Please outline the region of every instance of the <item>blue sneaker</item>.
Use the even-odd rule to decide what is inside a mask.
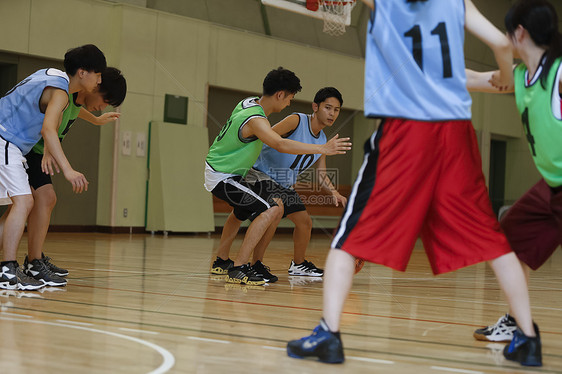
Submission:
[[[537,325],[533,324],[535,329],[536,337],[527,337],[518,327],[515,331],[511,343],[504,348],[503,353],[504,357],[509,360],[518,362],[524,366],[542,366],[542,362],[541,343],[539,330]]]
[[[287,347],[287,355],[294,358],[317,357],[319,361],[327,363],[340,363],[344,362],[343,345],[339,333],[335,333],[331,332],[323,319],[321,319],[320,324],[315,328],[310,336],[288,342]]]

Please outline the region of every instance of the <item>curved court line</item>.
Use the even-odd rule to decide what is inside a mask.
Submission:
[[[137,338],[117,333],[86,327],[74,325],[67,325],[60,323],[15,318],[5,317],[0,315],[0,319],[14,321],[57,326],[77,329],[100,333],[132,341],[144,345],[157,351],[163,358],[163,363],[157,368],[149,372],[148,374],[163,374],[170,370],[175,365],[175,358],[169,351],[153,343]]]

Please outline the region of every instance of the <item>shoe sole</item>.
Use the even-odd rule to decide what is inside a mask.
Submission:
[[[288,272],[289,276],[302,276],[317,277],[321,277],[324,275],[322,274],[316,274],[304,273],[300,273],[292,272],[294,273]]]
[[[45,286],[44,284],[40,285],[24,285],[18,284],[18,288],[19,290],[30,291],[37,290],[44,287]]]
[[[344,362],[345,358],[330,360],[322,359],[321,357],[317,356],[301,356],[294,353],[290,351],[289,347],[287,347],[287,355],[292,358],[300,359],[307,360],[305,359],[311,360],[315,360],[319,361],[323,363],[334,364],[340,364]]]
[[[39,281],[43,282],[43,285],[46,286],[50,286],[57,287],[66,286],[67,284],[67,282],[60,282],[50,281],[46,281],[42,279]]]
[[[228,270],[223,269],[219,267],[215,268],[212,268],[210,271],[211,274],[220,275],[226,275],[228,272]]]
[[[480,334],[476,333],[473,333],[473,337],[477,340],[481,341],[494,342],[511,342],[512,338],[513,337],[496,338],[495,340],[494,338],[490,339],[488,335]]]
[[[68,276],[69,274],[68,272],[64,273],[56,272],[54,273],[59,276],[64,277]]]
[[[242,279],[236,278],[232,278],[227,275],[226,277],[226,281],[227,283],[240,284],[252,285],[256,286],[263,285],[267,282],[263,281],[249,281],[246,276]]]
[[[10,290],[14,290],[18,288],[18,284],[15,284],[13,285],[8,282],[4,282],[0,283],[0,289]]]

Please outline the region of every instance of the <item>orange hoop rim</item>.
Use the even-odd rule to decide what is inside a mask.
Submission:
[[[330,6],[334,5],[339,6],[344,6],[353,4],[357,1],[356,0],[344,1],[324,0],[318,0],[318,3],[321,5],[325,5]]]

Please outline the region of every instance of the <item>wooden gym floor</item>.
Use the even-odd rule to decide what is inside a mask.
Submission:
[[[562,373],[562,251],[558,250],[544,267],[532,275],[530,286],[534,317],[542,329],[544,367],[534,370],[504,361],[501,352],[504,344],[475,341],[472,336],[473,329],[495,322],[507,309],[491,270],[482,264],[434,278],[421,247],[415,250],[406,274],[368,263],[357,276],[343,316],[342,330],[346,359],[344,365],[327,365],[312,361],[289,359],[285,352],[286,341],[308,335],[321,316],[322,280],[288,277],[286,270],[292,257],[291,235],[277,235],[266,254],[265,262],[280,279],[277,283],[262,288],[226,284],[221,277],[208,274],[218,236],[168,236],[53,233],[48,236],[45,251],[57,264],[70,270],[68,287],[47,289],[42,292],[0,291],[0,372],[5,373],[282,373],[524,373]],[[307,258],[322,266],[330,240],[326,235],[314,235]],[[24,237],[19,253],[21,263],[27,245]]]

